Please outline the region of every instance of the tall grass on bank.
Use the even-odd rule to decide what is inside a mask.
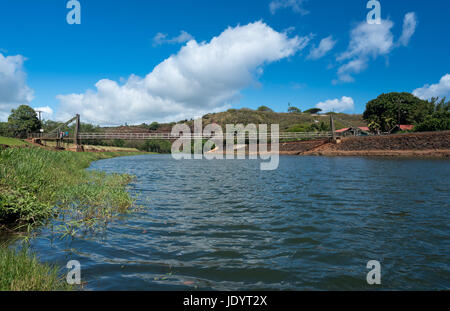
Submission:
[[[101,172],[85,170],[92,161],[116,156],[124,154],[111,152],[101,153],[77,153],[65,151],[58,152],[39,148],[12,148],[0,151],[0,225],[15,229],[41,222],[55,215],[68,210],[80,220],[105,219],[118,212],[124,212],[133,204],[132,199],[126,190],[125,185],[130,182],[131,177],[127,175],[109,174]]]
[[[32,255],[24,248],[22,250],[18,251],[13,250],[6,247],[0,246],[0,291],[44,291],[67,290],[71,290],[72,288],[63,278],[59,276],[58,269],[46,264],[39,263],[36,257]]]

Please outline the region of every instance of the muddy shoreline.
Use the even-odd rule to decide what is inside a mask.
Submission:
[[[289,155],[335,156],[375,156],[398,157],[415,157],[438,158],[450,158],[450,131],[442,132],[411,133],[386,136],[352,137],[344,138],[337,144],[324,140],[284,143],[280,143],[280,154]]]

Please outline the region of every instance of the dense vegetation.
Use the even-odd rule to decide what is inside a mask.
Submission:
[[[409,93],[389,93],[380,95],[375,99],[368,102],[363,117],[368,123],[372,131],[377,132],[389,132],[397,125],[403,124],[410,125],[415,125],[415,131],[425,131],[450,130],[449,110],[449,102],[445,103],[445,98],[440,101],[435,97],[429,101],[420,99]]]
[[[39,263],[35,256],[30,254],[25,248],[19,251],[12,250],[6,247],[0,246],[0,291],[45,291],[66,290],[70,290],[71,286],[67,284],[63,278],[59,276],[58,269],[48,265]]]
[[[416,126],[414,130],[418,132],[429,131],[437,131],[450,130],[450,102],[446,102],[444,98],[440,100],[437,98],[432,98],[430,102],[433,104],[433,110],[432,114],[426,116],[424,120]]]
[[[0,123],[0,136],[7,136],[21,138],[26,138],[28,133],[34,132],[38,132],[41,127],[41,123],[37,117],[36,112],[30,107],[26,105],[22,105],[15,109],[12,110],[7,123]]]
[[[27,227],[35,223],[39,223],[68,208],[79,208],[81,212],[77,215],[85,220],[92,219],[106,219],[112,216],[115,212],[127,210],[132,204],[132,200],[124,187],[130,180],[130,176],[124,175],[112,175],[101,172],[85,170],[93,160],[121,155],[117,153],[88,153],[58,152],[37,148],[11,148],[0,151],[0,227],[4,226],[15,229]]]
[[[132,177],[126,175],[108,174],[101,172],[85,170],[92,161],[125,154],[112,152],[104,153],[87,153],[59,152],[40,148],[30,147],[28,148],[8,148],[0,151],[0,230],[14,231],[19,232],[29,230],[35,225],[59,214],[64,218],[63,224],[55,227],[63,236],[76,234],[77,230],[94,230],[99,226],[103,227],[115,214],[127,211],[133,202],[125,187]],[[48,265],[39,263],[37,259],[25,249],[18,252],[5,246],[0,246],[0,290],[66,290],[71,288],[58,275],[58,270]],[[18,140],[1,138],[0,141],[13,142],[16,146]]]

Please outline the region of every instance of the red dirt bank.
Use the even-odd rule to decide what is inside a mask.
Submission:
[[[337,144],[330,143],[326,141],[313,141],[286,143],[280,143],[280,154],[303,155],[342,156],[393,156],[450,158],[450,131],[439,132],[413,133],[384,136],[356,137],[351,137],[343,138],[341,142]]]

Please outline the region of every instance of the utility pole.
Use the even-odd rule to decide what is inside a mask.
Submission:
[[[79,138],[80,120],[80,115],[78,114],[76,114],[76,121],[74,137],[74,141],[77,153],[81,151],[81,148]]]
[[[335,124],[334,122],[333,115],[334,114],[330,114],[330,125],[332,133],[332,142],[336,142]]]
[[[41,122],[42,121],[41,114],[44,112],[42,111],[34,111],[38,113],[39,117],[39,121]]]
[[[60,142],[61,136],[60,138],[61,132],[60,128],[57,129],[56,138],[56,148],[59,149],[61,145]]]

